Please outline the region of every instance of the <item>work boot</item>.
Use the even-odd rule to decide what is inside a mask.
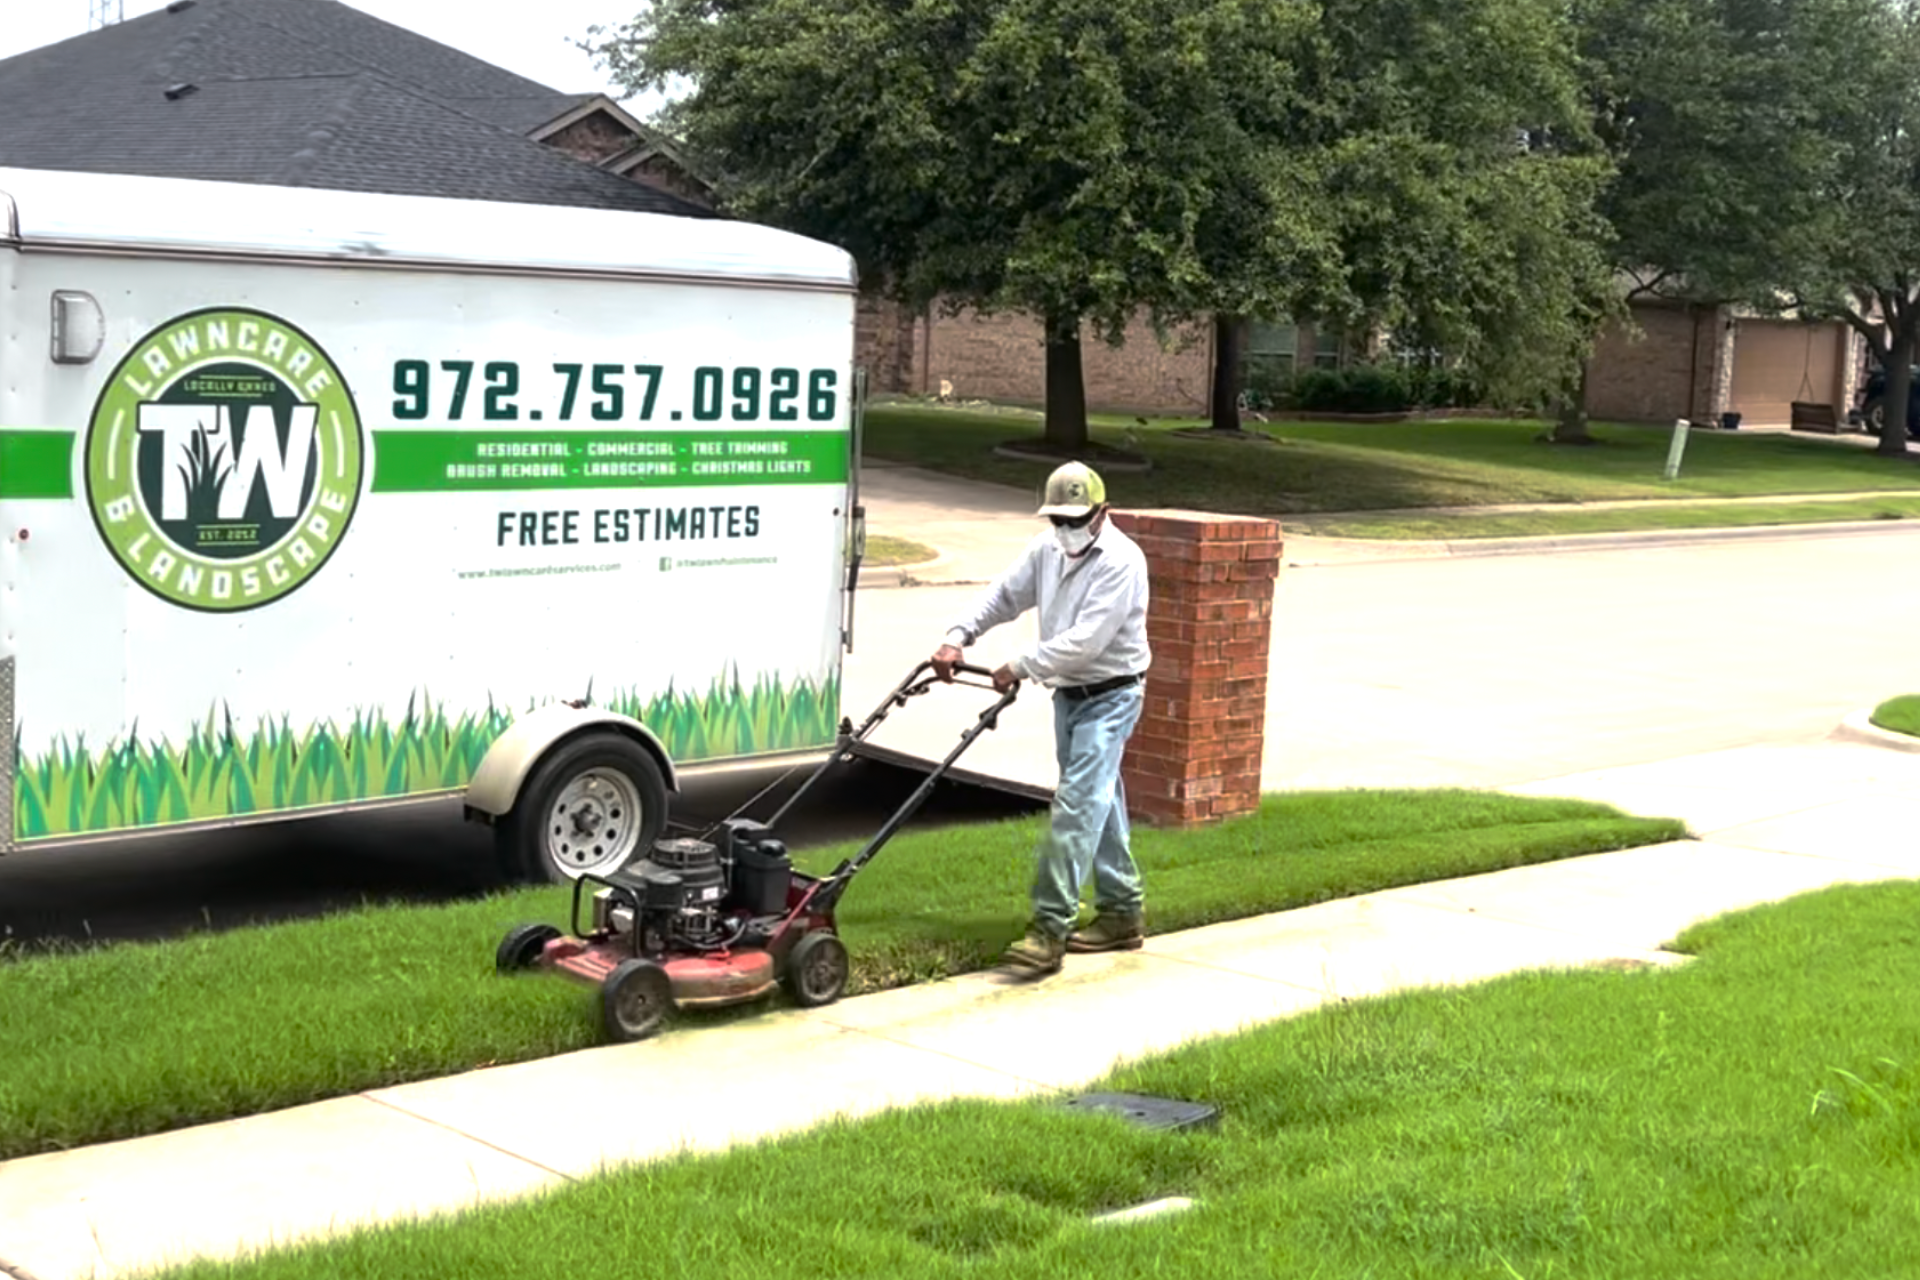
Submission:
[[[1061,970],[1066,947],[1065,940],[1049,934],[1038,923],[1030,925],[1024,938],[1007,949],[1004,958],[1006,963],[1027,976],[1044,976]]]
[[[1071,934],[1066,944],[1066,950],[1079,954],[1140,949],[1144,942],[1144,927],[1141,913],[1113,913],[1101,911],[1089,925]]]

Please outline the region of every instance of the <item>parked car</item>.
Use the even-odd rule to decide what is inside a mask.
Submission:
[[[1886,371],[1882,368],[1873,368],[1869,373],[1859,395],[1859,406],[1855,411],[1862,426],[1873,435],[1881,434],[1885,413]],[[1920,438],[1920,366],[1916,366],[1909,390],[1907,427],[1910,438]]]

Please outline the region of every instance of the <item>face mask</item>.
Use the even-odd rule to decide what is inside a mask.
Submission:
[[[1071,557],[1076,557],[1085,553],[1094,543],[1096,535],[1087,527],[1056,527],[1054,531],[1057,541],[1064,553]]]

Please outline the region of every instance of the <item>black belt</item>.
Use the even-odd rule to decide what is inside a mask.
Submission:
[[[1129,687],[1141,681],[1144,677],[1139,674],[1131,674],[1084,686],[1059,688],[1056,692],[1070,701],[1080,702],[1107,693]]]

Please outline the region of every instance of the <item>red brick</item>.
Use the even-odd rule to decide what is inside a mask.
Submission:
[[[1195,558],[1201,562],[1210,564],[1243,561],[1245,557],[1239,544],[1230,542],[1204,542],[1197,545]]]
[[[1279,537],[1259,539],[1242,543],[1243,558],[1250,561],[1267,560],[1278,560],[1282,552],[1284,544]]]
[[[1195,757],[1146,755],[1129,753],[1123,756],[1123,770],[1146,778],[1162,780],[1182,780],[1223,774],[1225,770],[1213,756]]]
[[[1264,582],[1277,580],[1281,567],[1277,560],[1249,560],[1229,566],[1228,576],[1231,581]]]
[[[1164,571],[1172,571],[1177,566],[1182,566],[1201,560],[1200,545],[1181,538],[1154,534],[1142,534],[1136,541],[1149,562],[1150,567]]]

